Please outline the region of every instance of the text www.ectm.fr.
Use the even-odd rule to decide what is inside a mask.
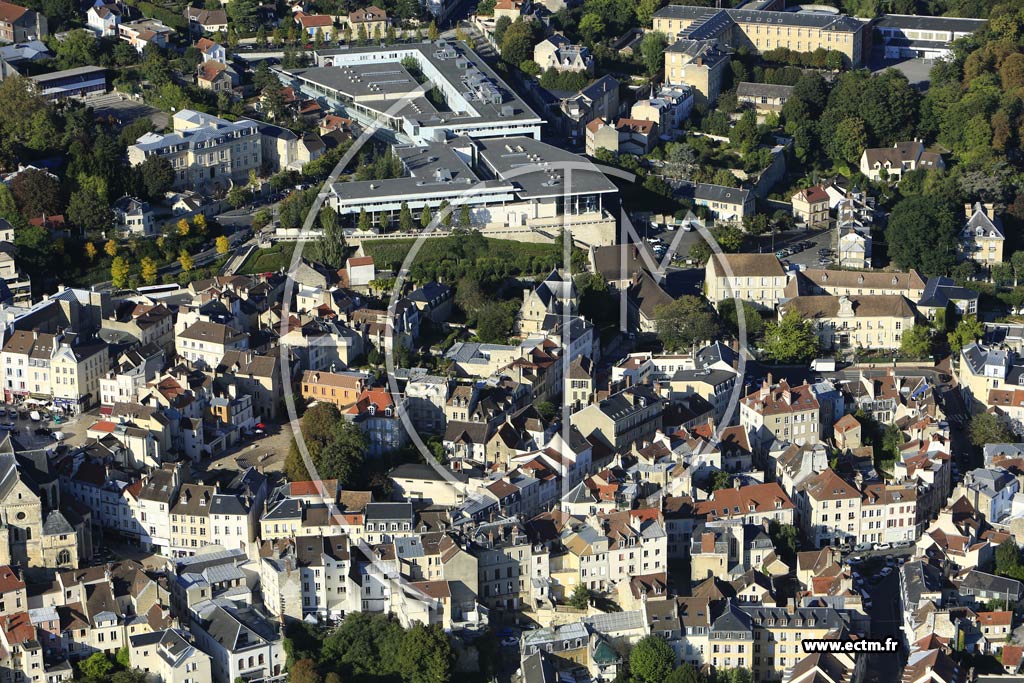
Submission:
[[[802,646],[805,653],[893,653],[899,648],[899,641],[893,637],[888,637],[883,640],[873,639],[867,639],[851,641],[847,640],[821,639],[806,639],[802,641]]]

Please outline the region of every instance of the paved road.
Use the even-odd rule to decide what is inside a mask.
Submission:
[[[871,597],[872,609],[867,611],[871,619],[871,639],[884,639],[888,637],[900,639],[900,627],[902,623],[902,605],[900,599],[898,572],[895,571],[875,585],[868,584],[867,589]],[[862,655],[868,658],[864,683],[891,683],[900,679],[901,672],[907,653],[901,652],[897,655],[886,653],[874,653]]]

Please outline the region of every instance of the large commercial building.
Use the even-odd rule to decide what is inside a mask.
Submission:
[[[614,244],[618,189],[605,175],[583,158],[530,137],[517,137],[476,139],[462,137],[451,142],[396,146],[395,150],[407,175],[397,179],[341,182],[330,186],[328,203],[349,223],[354,223],[364,210],[374,225],[388,224],[397,227],[402,204],[406,204],[416,218],[426,206],[432,214],[444,203],[457,207],[468,203],[470,224],[485,234],[497,232],[528,241],[538,241],[541,232],[556,232],[564,225],[571,228],[575,238],[590,245]],[[454,218],[460,218],[461,209],[455,208]]]
[[[923,58],[934,59],[946,57],[951,53],[951,44],[954,40],[971,35],[986,24],[986,20],[980,19],[889,14],[880,17],[872,24],[872,28],[881,37],[886,58]]]
[[[84,66],[76,68],[39,75],[31,77],[38,87],[41,95],[48,100],[58,100],[70,97],[83,97],[92,93],[102,93],[107,91],[107,76],[106,69],[96,66]]]
[[[379,121],[400,142],[424,143],[466,136],[475,137],[527,136],[539,139],[543,121],[478,55],[463,44],[442,41],[413,44],[321,50],[316,53],[316,66],[305,69],[276,71],[284,83],[366,125]],[[420,87],[429,82],[431,88]]]

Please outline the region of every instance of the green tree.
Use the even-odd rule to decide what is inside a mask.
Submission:
[[[131,668],[130,653],[128,646],[123,646],[117,650],[116,657],[116,661],[118,665],[125,669]]]
[[[428,37],[431,42],[434,42],[438,40],[440,33],[438,28],[435,22],[432,20],[427,29],[428,33]]]
[[[364,232],[370,231],[372,228],[372,223],[369,215],[365,209],[361,209],[357,221],[357,229]]]
[[[693,243],[688,253],[688,257],[700,266],[705,266],[710,258],[712,253],[711,249],[706,242],[702,240],[698,240]]]
[[[98,683],[107,678],[113,668],[113,664],[105,653],[101,652],[96,652],[86,659],[80,662],[78,666],[79,672],[85,681],[92,683]]]
[[[232,185],[227,194],[227,201],[235,210],[245,205],[248,200],[248,191],[245,186],[236,183]]]
[[[487,303],[487,298],[481,288],[477,279],[473,276],[467,274],[458,280],[456,284],[455,291],[454,302],[468,317],[475,320],[476,316],[479,312]]]
[[[438,624],[427,626],[417,623],[404,634],[399,652],[399,668],[405,683],[448,683],[451,679],[455,656],[448,637]]]
[[[799,535],[796,527],[789,524],[782,524],[774,520],[769,523],[769,534],[776,551],[781,559],[788,564],[792,565],[795,561],[798,547],[797,542]]]
[[[648,76],[653,77],[657,76],[663,65],[664,61],[664,51],[668,44],[667,37],[661,32],[653,31],[645,34],[641,41],[639,48],[641,58],[646,68]]]
[[[639,0],[636,8],[637,20],[641,26],[648,27],[652,25],[654,13],[658,10],[661,4],[660,0]]]
[[[714,491],[731,488],[731,475],[727,472],[718,469],[712,476],[710,484],[710,490]]]
[[[833,135],[826,141],[826,151],[833,160],[853,164],[857,164],[862,153],[868,144],[867,135],[863,121],[855,117],[851,117],[841,121],[837,125]]]
[[[19,211],[13,195],[9,187],[5,184],[0,184],[0,218],[8,221],[14,226],[20,225],[25,221]],[[1018,252],[1023,258],[1024,252]]]
[[[332,268],[339,268],[344,265],[346,250],[346,243],[343,229],[338,218],[338,214],[330,207],[324,206],[319,215],[322,231],[317,243],[317,259],[324,264]]]
[[[414,222],[412,214],[407,202],[403,201],[401,205],[398,222],[400,230],[403,232],[412,232],[414,228]]]
[[[590,595],[589,591],[583,583],[577,583],[567,602],[568,605],[580,610],[587,609],[589,605]]]
[[[629,656],[629,669],[634,677],[645,683],[662,683],[674,669],[675,656],[673,650],[663,637],[653,634],[641,638],[632,649]]]
[[[94,34],[83,29],[75,29],[67,33],[63,39],[55,42],[57,62],[61,69],[67,69],[96,64],[98,60],[98,44]]]
[[[511,19],[506,15],[503,15],[496,20],[492,36],[496,44],[500,46],[502,43],[504,35],[508,28],[512,23]]]
[[[902,200],[893,208],[885,234],[890,257],[895,264],[904,269],[916,268],[929,275],[938,275],[947,273],[955,263],[955,252],[957,236],[957,221],[952,210],[946,203],[926,197],[909,197]]]
[[[351,422],[343,420],[336,424],[332,430],[331,439],[319,452],[317,457],[313,461],[321,478],[336,479],[346,487],[350,487],[361,479],[367,445],[366,438],[359,426]]]
[[[258,16],[259,4],[258,0],[230,0],[227,4],[227,13],[228,17],[236,28],[245,31],[251,31],[257,28],[259,24]]]
[[[606,26],[600,15],[595,13],[589,13],[584,15],[580,20],[578,30],[585,43],[592,45],[598,42],[606,34]]]
[[[477,337],[481,342],[502,344],[507,343],[509,337],[512,333],[515,321],[515,315],[519,308],[514,302],[506,302],[502,304],[485,306],[477,314]]]
[[[315,462],[325,444],[333,438],[333,426],[342,420],[341,414],[333,404],[319,403],[307,409],[301,420],[301,433],[311,459]],[[285,463],[285,476],[290,481],[301,481],[309,479],[309,475],[302,460],[301,454],[294,440]]]
[[[324,640],[320,661],[331,662],[333,666],[343,665],[355,676],[394,676],[399,674],[400,650],[404,640],[404,631],[393,617],[357,612],[347,615],[341,625],[327,636]]]
[[[151,199],[159,198],[172,187],[174,180],[174,171],[167,159],[154,154],[146,157],[143,163],[135,168],[140,180],[146,198]]]
[[[421,211],[421,215],[420,222],[422,228],[426,228],[431,225],[432,219],[432,212],[428,206],[424,206]]]
[[[910,330],[905,330],[901,338],[900,349],[901,354],[913,358],[925,358],[931,356],[932,342],[932,330],[926,325],[915,324]]]
[[[749,341],[755,341],[763,338],[765,331],[765,321],[763,316],[753,304],[744,300],[742,304],[747,337]],[[736,299],[727,299],[719,303],[719,316],[727,328],[739,339],[740,336],[739,322],[737,312]]]
[[[954,330],[948,334],[948,342],[950,347],[954,353],[958,353],[966,346],[976,341],[984,335],[984,326],[974,315],[968,315],[963,317]]]
[[[711,311],[703,300],[697,296],[685,295],[670,303],[660,305],[655,308],[654,313],[657,323],[658,336],[667,351],[673,353],[686,350],[696,343],[714,339],[721,335],[721,327],[716,315]]]
[[[124,256],[119,256],[114,258],[111,264],[111,280],[114,287],[118,289],[122,289],[127,286],[130,269],[130,263]]]
[[[806,364],[816,357],[819,352],[819,341],[812,321],[803,319],[797,311],[791,309],[784,314],[780,321],[768,324],[765,335],[764,348],[766,357],[778,363],[789,364]]]
[[[1016,440],[1011,430],[994,414],[987,412],[981,412],[972,416],[969,427],[970,440],[973,445],[979,448],[987,444],[1012,442]]]
[[[146,674],[142,671],[138,669],[128,668],[128,669],[116,672],[111,675],[109,679],[110,683],[146,683]]]
[[[741,249],[744,238],[744,234],[737,226],[729,224],[716,226],[711,229],[712,236],[724,252],[729,253],[736,253]]]
[[[1014,281],[1014,271],[1013,266],[1009,263],[996,263],[991,268],[991,280],[999,287],[1007,287],[1013,285]]]
[[[528,76],[535,77],[539,75],[541,71],[540,67],[536,62],[531,59],[525,59],[518,66],[519,70]]]
[[[501,42],[501,57],[504,62],[512,66],[517,66],[523,61],[532,57],[534,42],[534,30],[532,20],[525,20],[521,18],[513,22],[504,33]]]
[[[703,683],[702,678],[699,671],[689,663],[684,662],[678,667],[665,679],[665,683]]]
[[[38,88],[32,80],[14,73],[0,82],[0,156],[13,157],[22,147],[35,150],[47,149],[54,141],[41,139],[39,134],[47,132],[38,130],[39,124],[48,120],[52,113],[46,102],[39,94]],[[55,131],[50,131],[55,137]]]
[[[1020,548],[1012,538],[1000,543],[997,547],[995,553],[995,573],[1000,576],[1011,578],[1018,580],[1024,579],[1024,565],[1021,561]]]
[[[756,146],[759,140],[759,132],[757,122],[757,115],[754,109],[746,109],[729,133],[730,145],[739,150],[741,154],[749,154]],[[720,184],[731,185],[735,184],[735,178],[731,172],[725,171],[732,177],[727,181]],[[716,171],[716,179],[718,174]]]

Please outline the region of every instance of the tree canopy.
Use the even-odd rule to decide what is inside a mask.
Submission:
[[[928,275],[944,275],[955,265],[958,224],[954,212],[948,204],[936,199],[922,196],[903,199],[893,208],[885,233],[890,259],[902,269],[915,268]]]
[[[630,671],[634,678],[645,683],[662,683],[674,669],[675,655],[671,647],[664,638],[658,635],[653,634],[641,638],[632,649],[629,656],[629,665]]]
[[[721,335],[721,326],[716,315],[700,297],[685,295],[671,302],[657,306],[654,311],[658,336],[668,352],[672,353],[686,350],[696,343],[714,339]]]
[[[803,319],[795,310],[788,310],[778,322],[769,323],[766,329],[764,343],[765,356],[778,363],[795,364],[806,364],[817,356],[819,352],[819,341],[812,321]]]

